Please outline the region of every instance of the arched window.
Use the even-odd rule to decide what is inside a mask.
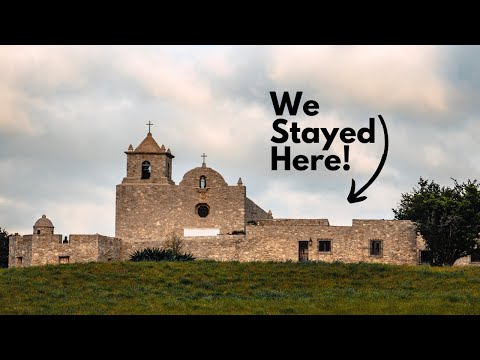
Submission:
[[[198,186],[202,189],[206,188],[206,178],[205,176],[201,176],[200,179],[200,186]]]
[[[141,179],[149,179],[151,174],[151,166],[149,161],[144,161],[142,164],[142,174]]]

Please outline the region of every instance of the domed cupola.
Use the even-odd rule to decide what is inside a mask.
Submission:
[[[42,217],[36,221],[33,227],[34,233],[35,234],[40,235],[53,234],[54,232],[54,227],[51,221],[45,216],[47,215],[42,215]]]

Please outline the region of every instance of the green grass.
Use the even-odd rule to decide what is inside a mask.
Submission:
[[[126,262],[77,264],[0,270],[0,314],[480,314],[480,267],[450,268],[434,268],[423,266],[397,266],[374,264],[278,263],[250,263],[193,261],[195,262],[142,262],[138,263]]]

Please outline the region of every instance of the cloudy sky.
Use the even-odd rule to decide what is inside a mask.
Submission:
[[[152,132],[157,142],[171,148],[174,155],[173,180],[178,184],[186,171],[201,164],[201,153],[207,153],[207,164],[221,173],[229,184],[235,184],[241,176],[249,197],[278,218],[328,218],[333,225],[350,225],[352,218],[391,218],[402,192],[410,191],[421,176],[451,185],[451,177],[461,181],[480,177],[480,147],[478,143],[480,104],[480,47],[474,46],[116,46],[0,46],[0,226],[10,232],[31,233],[34,221],[45,213],[54,223],[57,233],[89,233],[114,234],[115,188],[126,173],[126,150],[131,143],[135,148],[147,134],[147,121],[153,121]],[[300,127],[351,127],[356,129],[367,126],[369,117],[384,116],[390,135],[390,149],[384,169],[376,181],[364,194],[369,199],[352,205],[346,200],[353,177],[360,186],[369,180],[378,165],[383,149],[383,141],[378,122],[376,144],[351,144],[349,171],[328,171],[321,167],[315,171],[271,171],[272,123],[276,118],[269,95],[269,91],[303,91],[303,100],[314,99],[320,104],[319,114],[313,117],[284,115],[287,120],[298,122]],[[343,154],[343,144],[337,140],[328,154],[321,151],[322,144],[292,144],[292,155]]]

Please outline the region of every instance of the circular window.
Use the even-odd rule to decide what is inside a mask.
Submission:
[[[197,212],[198,216],[202,217],[203,218],[207,217],[209,214],[209,209],[208,205],[204,204],[199,204],[197,207]]]

